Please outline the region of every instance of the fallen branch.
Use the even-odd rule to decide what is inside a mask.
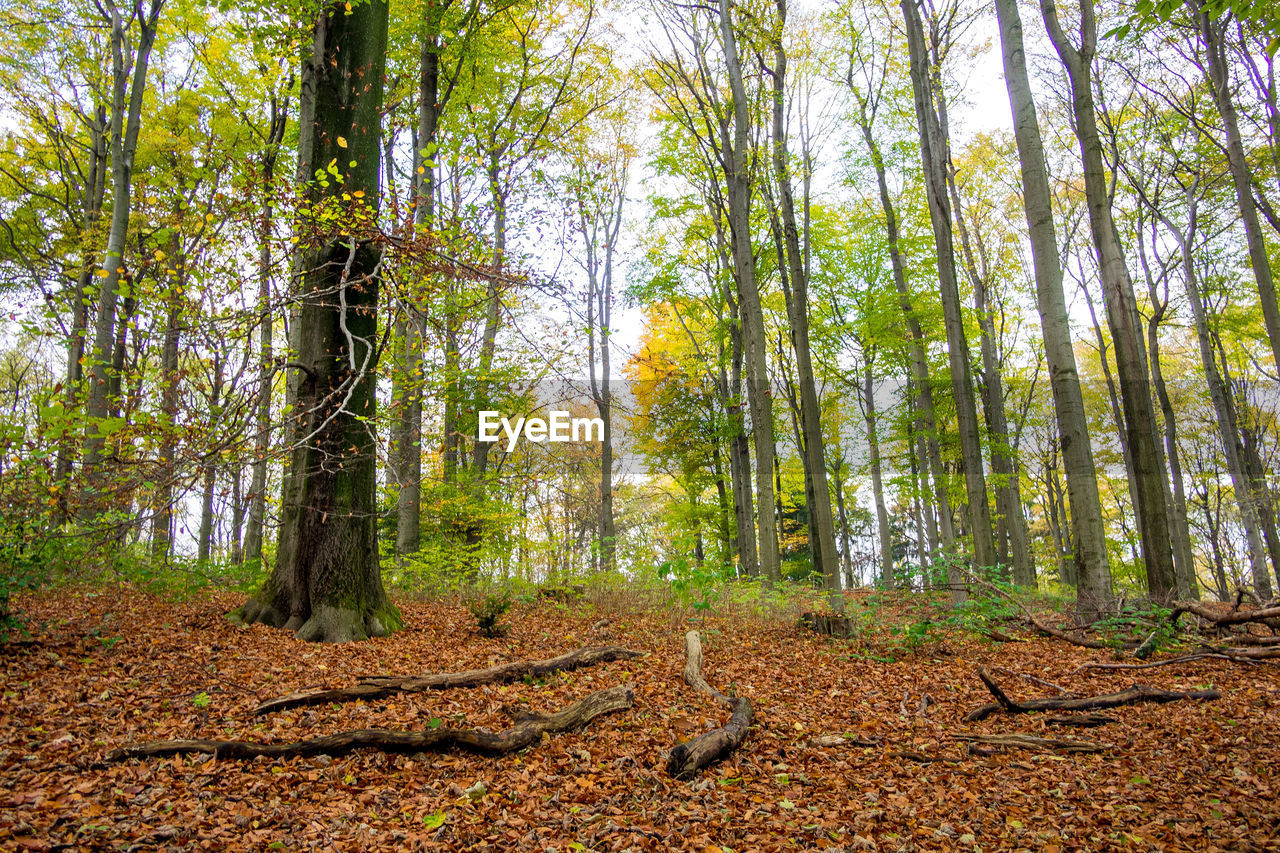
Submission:
[[[302,706],[383,698],[397,693],[418,692],[513,682],[528,677],[536,678],[616,660],[640,657],[642,653],[614,646],[602,647],[586,647],[552,658],[535,661],[516,661],[478,670],[414,676],[370,676],[359,678],[360,683],[353,687],[291,693],[262,703],[252,712],[259,715]]]
[[[1051,697],[1015,702],[1006,695],[984,667],[979,669],[979,676],[998,702],[982,706],[969,713],[964,719],[970,722],[982,720],[1002,710],[1006,713],[1026,713],[1045,710],[1063,710],[1070,711],[1103,709],[1146,702],[1164,703],[1186,699],[1210,700],[1220,698],[1221,694],[1215,689],[1188,692],[1166,691],[1142,685],[1135,685],[1121,692],[1090,697]]]
[[[1176,625],[1179,618],[1183,613],[1190,613],[1218,626],[1242,624],[1252,622],[1265,622],[1272,619],[1280,618],[1280,607],[1265,607],[1248,611],[1236,611],[1225,614],[1219,614],[1198,603],[1192,602],[1181,602],[1175,608],[1169,617],[1170,624]]]
[[[959,734],[951,736],[955,740],[997,746],[1033,750],[1043,752],[1089,753],[1098,753],[1110,749],[1108,745],[1091,741],[1047,738],[1024,734]]]
[[[420,731],[377,729],[352,730],[291,743],[258,743],[241,741],[187,740],[160,741],[117,749],[105,756],[107,762],[195,753],[211,754],[216,758],[250,758],[260,756],[279,757],[345,754],[359,749],[374,748],[389,752],[408,752],[439,751],[454,747],[477,753],[491,755],[509,753],[538,743],[544,734],[564,731],[586,725],[598,716],[632,707],[634,696],[632,685],[622,685],[597,691],[561,711],[550,714],[512,714],[518,721],[511,728],[495,733],[479,729],[460,729],[445,727]]]
[[[965,568],[961,567],[970,580],[1014,604],[1021,612],[1028,623],[1044,634],[1072,644],[1088,648],[1099,649],[1108,648],[1102,643],[1097,641],[1074,637],[1043,622],[1033,614],[1030,610],[1008,593]]]
[[[1030,674],[1018,672],[999,666],[994,666],[990,668],[997,672],[1010,676],[1024,679],[1033,683],[1055,690],[1060,694],[1066,696],[1072,696],[1075,694],[1058,684]]]
[[[1080,665],[1070,673],[1071,677],[1085,670],[1141,670],[1196,661],[1204,659],[1220,659],[1240,663],[1254,663],[1246,657],[1226,652],[1202,652],[1189,654],[1154,662],[1135,664],[1130,664],[1095,662],[1088,662]],[[1280,656],[1280,649],[1276,652]]]
[[[753,718],[753,708],[749,697],[729,697],[708,684],[702,674],[702,652],[699,634],[696,630],[687,632],[686,639],[687,660],[684,670],[684,681],[697,691],[707,695],[730,708],[731,716],[726,724],[689,741],[675,746],[668,755],[667,772],[677,779],[686,780],[692,778],[701,769],[729,755],[742,744]]]
[[[1087,713],[1079,715],[1055,715],[1044,718],[1044,722],[1049,725],[1086,728],[1097,727],[1117,722],[1116,718],[1098,714]]]

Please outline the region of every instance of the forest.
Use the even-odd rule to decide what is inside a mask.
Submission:
[[[1269,849],[1280,837],[1270,773],[1280,721],[1280,312],[1274,278],[1280,262],[1280,11],[1268,0],[808,0],[32,0],[0,11],[0,774],[17,793],[0,819],[0,846],[30,849],[829,849]],[[1062,732],[1108,725],[1106,742]]]

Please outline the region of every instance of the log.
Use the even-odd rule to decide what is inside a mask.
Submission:
[[[702,769],[726,757],[738,748],[744,740],[753,718],[752,704],[747,697],[737,697],[730,700],[732,711],[729,721],[722,727],[713,730],[685,743],[676,745],[668,755],[667,770],[670,775],[679,780],[690,780]]]
[[[1103,709],[1146,702],[1164,703],[1186,699],[1209,700],[1220,698],[1220,692],[1215,689],[1188,692],[1166,691],[1142,685],[1135,685],[1122,692],[1089,697],[1048,697],[1016,702],[1009,698],[983,666],[979,671],[979,675],[998,702],[982,706],[969,713],[964,719],[970,722],[982,720],[1002,710],[1006,713],[1027,713],[1046,710],[1063,710],[1067,711]]]
[[[955,740],[1005,747],[1034,750],[1042,752],[1097,753],[1110,749],[1108,745],[1090,741],[1067,739],[1056,739],[1016,733],[1014,734],[958,734],[951,736]]]
[[[462,729],[446,727],[417,731],[378,729],[359,729],[288,743],[259,743],[242,741],[188,740],[161,741],[131,746],[112,751],[105,757],[105,762],[118,762],[133,758],[151,758],[196,753],[212,754],[216,758],[235,758],[308,756],[321,754],[340,755],[366,748],[402,753],[441,751],[454,747],[479,754],[494,755],[509,753],[538,743],[544,734],[564,731],[584,726],[600,715],[631,708],[635,702],[632,685],[622,685],[597,691],[562,710],[551,714],[521,714],[514,727],[495,733],[480,729]]]
[[[799,619],[799,626],[819,634],[839,638],[850,638],[854,636],[856,631],[855,624],[851,618],[844,614],[811,612],[804,612]]]
[[[682,744],[677,744],[668,755],[667,772],[675,778],[685,780],[692,778],[702,769],[726,757],[738,748],[744,740],[753,718],[753,708],[749,697],[729,697],[710,685],[702,675],[702,649],[698,632],[694,630],[686,633],[686,646],[687,656],[683,674],[685,682],[694,689],[729,707],[731,716],[725,725]]]
[[[357,686],[324,690],[295,692],[263,702],[254,709],[253,714],[260,715],[297,707],[338,702],[379,699],[395,694],[472,687],[488,684],[513,682],[528,677],[540,677],[606,662],[640,657],[643,653],[614,646],[598,646],[581,648],[553,658],[534,661],[515,661],[479,670],[412,676],[368,676],[360,678]]]

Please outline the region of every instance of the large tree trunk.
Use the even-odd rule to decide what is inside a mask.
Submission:
[[[240,622],[261,622],[295,631],[301,640],[342,641],[384,635],[401,626],[401,617],[383,590],[378,559],[375,437],[367,426],[374,419],[379,251],[350,223],[351,234],[305,233],[299,245],[302,280],[293,367],[304,375],[295,384],[293,446],[282,490],[282,523],[275,570],[259,592],[231,617]],[[317,21],[313,54],[304,62],[303,79],[315,86],[313,126],[303,130],[302,165],[356,163],[346,168],[337,165],[328,186],[312,186],[313,202],[363,192],[364,204],[355,204],[348,222],[374,218],[379,191],[380,127],[388,11],[384,0],[370,0],[347,14],[341,5],[327,6]]]
[[[729,0],[719,0],[719,26],[724,47],[734,112],[732,140],[723,140],[724,164],[731,249],[743,321],[743,333],[752,436],[756,454],[756,487],[759,567],[766,584],[772,584],[780,579],[780,567],[773,474],[776,451],[773,430],[772,393],[766,358],[767,343],[758,283],[756,278],[750,218],[751,175],[749,169],[749,135],[752,124],[730,9]]]
[[[1165,476],[1158,463],[1154,409],[1133,287],[1112,216],[1092,89],[1092,65],[1096,44],[1096,23],[1092,0],[1081,0],[1081,44],[1078,50],[1070,44],[1059,23],[1055,0],[1041,0],[1041,9],[1051,40],[1067,71],[1071,87],[1075,131],[1080,147],[1090,226],[1096,253],[1117,365],[1126,432],[1133,459],[1136,499],[1135,513],[1139,528],[1148,589],[1156,599],[1167,599],[1176,593],[1176,580],[1168,534],[1167,513],[1163,484]]]
[[[748,439],[742,402],[744,357],[743,328],[740,306],[728,281],[732,263],[726,255],[726,244],[721,215],[715,210],[717,256],[722,282],[722,297],[729,310],[730,366],[728,375],[721,378],[721,383],[724,388],[725,406],[728,424],[730,469],[734,500],[735,539],[740,576],[753,577],[759,574],[753,513],[750,443]]]
[[[973,557],[978,567],[993,567],[997,562],[993,543],[979,428],[967,340],[955,272],[951,214],[947,190],[946,165],[948,154],[932,92],[932,73],[921,19],[915,0],[903,0],[900,4],[906,20],[916,112],[919,124],[922,163],[925,171],[926,189],[938,258],[938,272],[947,338],[952,387],[973,539]],[[949,579],[956,604],[964,600],[961,576],[949,569]]]

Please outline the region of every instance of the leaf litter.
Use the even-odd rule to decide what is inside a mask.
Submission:
[[[308,645],[263,625],[239,630],[221,618],[240,598],[224,592],[177,604],[132,590],[44,592],[15,602],[36,628],[34,642],[0,648],[4,685],[0,703],[0,849],[701,851],[854,850],[911,851],[1280,850],[1280,815],[1273,771],[1280,757],[1280,671],[1203,658],[1143,672],[1142,684],[1166,690],[1218,689],[1220,700],[1119,707],[1088,738],[1106,746],[1095,753],[1018,747],[1065,738],[1044,714],[997,715],[973,724],[962,717],[992,698],[974,673],[981,665],[1007,674],[1002,685],[1019,701],[1055,694],[1038,684],[1053,683],[1083,697],[1129,688],[1133,673],[1076,668],[1108,654],[1035,637],[1000,644],[952,631],[906,655],[887,646],[880,632],[852,641],[819,637],[784,619],[709,612],[690,618],[663,610],[541,601],[515,607],[506,636],[486,640],[460,603],[402,601],[407,629],[388,638],[334,646]],[[499,731],[509,725],[511,705],[549,714],[603,687],[633,684],[636,705],[507,756],[487,757],[456,751],[402,755],[368,750],[337,757],[234,760],[198,755],[108,764],[102,758],[114,748],[156,740],[185,738],[286,742],[358,728],[422,730],[446,724]],[[355,684],[361,676],[451,672],[551,657],[590,643],[601,617],[608,617],[610,641],[646,656],[510,683],[299,708],[255,718],[258,703],[294,691]],[[725,724],[727,709],[683,684],[684,632],[702,630],[706,678],[730,695],[750,696],[756,717],[743,746],[687,783],[670,778],[664,765],[671,747]],[[911,620],[912,608],[881,605],[877,621]]]

